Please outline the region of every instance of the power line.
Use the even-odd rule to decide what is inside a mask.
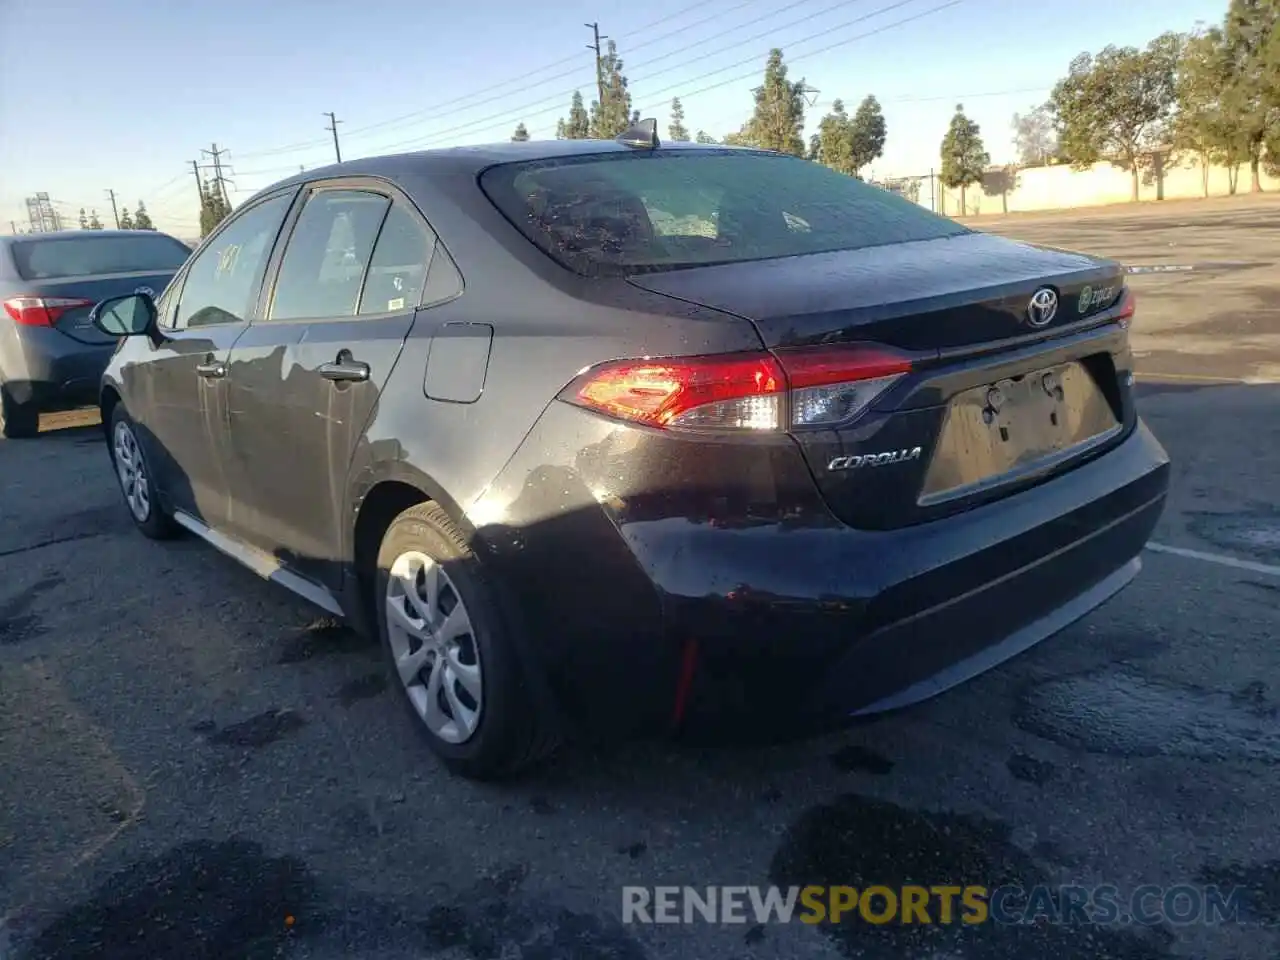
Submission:
[[[808,0],[792,0],[792,2],[762,15],[716,33],[639,64],[640,68],[668,59],[672,56],[703,45],[737,31],[775,17],[810,1]],[[774,27],[753,36],[717,50],[716,53],[722,53],[772,35],[779,30],[790,28],[840,8],[863,0],[837,0],[839,1],[816,12]],[[506,99],[507,94],[502,94],[477,101],[464,97],[456,99],[451,103],[462,103],[460,107],[437,113],[432,119],[441,119],[447,116],[454,115],[490,103]],[[564,100],[572,96],[577,90],[566,90],[554,95],[549,95],[530,105],[525,109],[532,109],[551,102],[562,104]],[[629,54],[667,36],[686,31],[694,26],[700,25],[718,17],[707,17],[681,30],[630,47],[627,52]],[[382,150],[393,149],[398,146],[417,142],[422,137],[416,136],[388,146],[374,149]],[[575,74],[578,70],[571,70],[539,81],[539,85],[567,76]],[[746,3],[741,3],[730,9],[738,9],[756,0],[750,0]],[[599,79],[599,70],[597,70],[597,86],[601,86]],[[349,135],[356,135],[361,131],[351,131]],[[425,114],[430,111],[420,111],[417,115]],[[360,130],[367,131],[372,127],[366,127]],[[635,69],[634,63],[627,71]],[[416,115],[410,113],[405,119]],[[662,71],[656,76],[670,71]],[[507,111],[513,114],[518,111]],[[635,81],[629,78],[629,83]],[[594,24],[587,24],[589,28]],[[463,126],[470,126],[469,122]]]
[[[759,52],[743,59],[660,89],[656,93],[679,90],[682,99],[735,82],[757,76]],[[545,99],[540,101],[433,133],[430,139],[440,139],[448,136],[476,133],[497,127],[517,116],[526,119],[563,110],[562,103],[530,113],[531,109],[552,101]],[[805,54],[788,58],[788,63],[877,34],[955,5],[964,0],[951,0],[941,6],[886,25],[876,30],[854,36]],[[899,8],[918,0],[895,0],[895,2],[859,17],[790,42],[789,47],[806,43]],[[687,85],[742,66],[757,63],[757,70],[687,93]],[[390,152],[407,146],[420,144],[427,138],[420,135],[406,140],[382,146],[379,151]],[[731,49],[742,44],[736,43],[725,49]],[[671,71],[661,71],[656,77]],[[847,3],[859,0],[841,0]],[[646,106],[642,111],[653,108]]]
[[[370,132],[416,119],[438,119],[461,111],[451,109],[440,114],[440,108],[462,103],[463,110],[502,99],[504,95],[477,102],[475,96],[518,85],[528,90],[532,76],[565,64],[579,62],[579,55],[572,55],[526,72],[522,75],[476,90],[465,96],[448,100],[436,105],[348,130],[347,138],[360,137]],[[721,19],[725,14],[760,1],[756,0],[742,0],[728,9],[705,17],[693,23],[629,47],[632,52],[717,19]],[[306,140],[268,149],[239,154],[242,159],[270,156],[292,152],[324,144],[326,140]],[[701,5],[691,5],[626,32],[628,37],[635,36],[702,8]],[[575,74],[580,71],[576,67],[535,82],[533,86],[542,85]]]

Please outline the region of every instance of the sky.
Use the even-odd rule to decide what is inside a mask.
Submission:
[[[688,127],[722,137],[748,119],[769,48],[781,46],[793,80],[803,77],[812,88],[805,139],[837,97],[853,108],[868,93],[880,99],[889,131],[884,155],[868,172],[875,177],[927,174],[938,162],[938,147],[957,102],[979,124],[993,163],[1013,160],[1011,117],[1041,104],[1074,55],[1108,45],[1144,45],[1159,33],[1221,20],[1227,0],[829,0],[657,0],[614,7],[571,0],[528,4],[515,0],[233,0],[189,5],[165,0],[0,0],[0,232],[26,223],[25,197],[45,191],[72,226],[83,206],[111,225],[109,190],[130,210],[142,199],[158,228],[188,239],[198,237],[198,193],[192,161],[208,164],[215,143],[234,185],[232,204],[299,170],[333,162],[334,149],[324,112],[335,112],[343,158],[503,140],[523,121],[534,139],[551,138],[575,88],[590,102],[595,87],[589,21],[600,19],[600,32],[616,41],[636,107],[666,130],[670,99],[681,97]]]

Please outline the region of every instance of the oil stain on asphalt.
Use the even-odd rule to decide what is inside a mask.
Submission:
[[[342,621],[326,616],[298,631],[286,640],[276,662],[284,665],[300,663],[318,657],[359,653],[368,654],[377,652],[377,644],[362,636]]]
[[[1130,757],[1170,756],[1211,760],[1229,760],[1280,763],[1280,720],[1274,710],[1258,699],[1257,689],[1248,695],[1224,693],[1150,677],[1127,670],[1106,670],[1059,677],[1031,685],[1019,697],[1012,719],[1019,728],[1063,746],[1091,753]]]
[[[1264,562],[1280,562],[1280,511],[1268,505],[1260,505],[1257,509],[1247,512],[1219,513],[1200,512],[1187,514],[1188,529],[1199,538],[1229,551],[1241,553]]]
[[[229,725],[208,734],[209,742],[217,745],[238,747],[261,748],[301,729],[306,723],[305,719],[294,710],[270,710],[234,724]]]
[[[40,633],[42,629],[39,617],[30,612],[31,608],[42,595],[55,589],[63,583],[62,577],[54,572],[44,576],[11,598],[0,603],[0,644],[16,644]]]
[[[992,889],[1001,885],[1017,885],[1025,889],[1051,881],[1034,860],[1011,841],[1009,829],[1000,822],[958,814],[913,811],[882,800],[850,794],[806,811],[788,830],[770,865],[770,881],[782,887],[807,884],[899,887],[910,884],[927,886],[977,884]],[[1162,930],[1139,934],[1099,926],[1022,924],[1016,925],[941,923],[931,914],[932,923],[874,925],[857,918],[821,927],[846,956],[873,960],[898,960],[910,956],[962,956],[968,960],[1025,960],[1049,956],[1057,960],[1158,960],[1168,957],[1169,934]]]
[[[373,698],[378,696],[386,691],[388,684],[385,672],[374,672],[348,681],[340,687],[337,696],[339,702],[344,708],[348,708],[360,701]]]
[[[1275,925],[1280,924],[1280,859],[1254,864],[1232,864],[1220,866],[1207,866],[1201,869],[1197,877],[1199,883],[1216,885],[1223,890],[1238,889],[1242,894],[1241,913],[1247,913],[1243,920]]]
[[[196,841],[177,846],[157,858],[141,860],[107,879],[89,900],[60,914],[17,956],[22,960],[264,960],[286,956],[421,956],[441,950],[480,960],[500,956],[518,956],[531,960],[646,960],[643,948],[615,921],[578,913],[522,895],[520,890],[529,868],[519,863],[439,904],[421,904],[421,893],[414,893],[409,910],[345,887],[331,888],[321,884],[302,860],[288,856],[270,857],[258,843],[236,837],[222,842]]]

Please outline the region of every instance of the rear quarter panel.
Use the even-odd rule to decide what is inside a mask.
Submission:
[[[483,196],[471,175],[454,179],[400,180],[426,216],[463,276],[464,293],[452,301],[419,312],[353,464],[353,510],[371,486],[382,479],[417,477],[435,488],[455,517],[468,526],[471,507],[521,444],[550,402],[586,366],[617,358],[760,349],[761,343],[751,324],[705,307],[686,304],[633,287],[622,280],[584,280],[558,266],[519,234]],[[425,395],[424,380],[433,341],[445,323],[470,323],[492,326],[492,344],[479,398],[469,404],[432,400]]]

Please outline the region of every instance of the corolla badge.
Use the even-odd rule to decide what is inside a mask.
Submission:
[[[1027,315],[1028,323],[1034,327],[1042,327],[1048,325],[1055,317],[1058,307],[1058,295],[1052,288],[1042,287],[1034,293],[1027,307]]]
[[[156,295],[154,290],[147,286],[140,286],[134,289],[134,294],[141,294],[146,295],[154,299]]]
[[[848,455],[835,457],[828,464],[828,470],[848,470],[866,467],[874,467],[917,460],[922,456],[922,448],[918,446],[913,448],[882,452],[863,455]]]

